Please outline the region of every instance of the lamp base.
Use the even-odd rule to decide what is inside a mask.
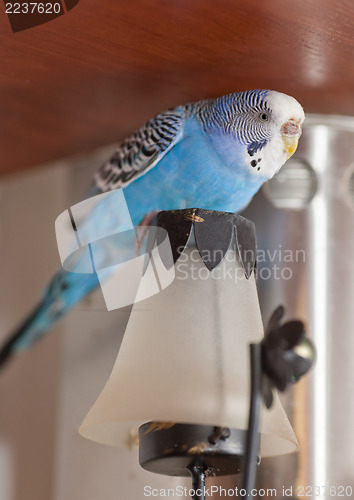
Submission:
[[[202,469],[206,476],[219,476],[236,474],[242,471],[247,431],[203,425],[173,423],[167,422],[152,422],[144,423],[139,429],[139,462],[141,467],[151,472],[172,476],[190,476],[192,468]]]

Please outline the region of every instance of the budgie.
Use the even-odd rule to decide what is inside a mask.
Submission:
[[[301,134],[304,115],[302,107],[294,98],[275,91],[265,90],[250,90],[179,106],[157,115],[121,143],[111,159],[98,170],[89,196],[122,188],[124,193],[133,225],[137,226],[142,220],[148,224],[154,211],[196,207],[219,211],[238,212],[245,207],[264,182],[271,178],[295,151]],[[99,285],[96,273],[80,274],[60,269],[45,290],[38,306],[20,327],[5,342],[0,351],[0,367],[14,354],[30,346],[52,327],[70,308]],[[115,207],[102,205],[87,216],[97,225],[108,224]]]

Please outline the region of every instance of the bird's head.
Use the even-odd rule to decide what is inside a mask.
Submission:
[[[292,97],[285,94],[274,91],[269,91],[266,99],[271,110],[270,121],[274,128],[274,133],[280,134],[284,147],[283,151],[286,155],[286,160],[290,158],[295,152],[297,148],[298,142],[302,132],[302,124],[305,117],[303,109],[299,103]]]
[[[283,93],[269,90],[252,90],[229,95],[218,99],[217,108],[227,115],[227,120],[224,120],[224,130],[237,138],[240,143],[244,145],[244,160],[248,169],[252,175],[271,178],[295,152],[302,132],[302,124],[305,117],[303,109],[296,99]]]

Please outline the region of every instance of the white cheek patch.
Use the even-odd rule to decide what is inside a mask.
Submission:
[[[252,175],[265,177],[271,179],[286,161],[286,155],[280,135],[279,137],[275,137],[261,150],[253,154],[247,153],[247,158],[246,160],[248,169]]]

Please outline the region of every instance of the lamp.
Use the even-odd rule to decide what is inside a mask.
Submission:
[[[140,429],[140,463],[145,469],[169,475],[187,475],[192,463],[205,463],[218,475],[234,473],[240,470],[245,451],[250,387],[249,344],[262,341],[263,329],[253,269],[256,258],[256,251],[253,224],[238,215],[195,209],[158,213],[157,224],[168,231],[175,263],[175,278],[172,284],[158,294],[134,304],[117,359],[107,383],[79,429],[80,434],[95,441],[111,445],[122,445],[128,441],[132,430]],[[265,457],[289,453],[298,449],[298,443],[278,398],[275,394],[271,408],[262,412],[260,428],[260,455]],[[150,261],[146,271],[154,264]]]

